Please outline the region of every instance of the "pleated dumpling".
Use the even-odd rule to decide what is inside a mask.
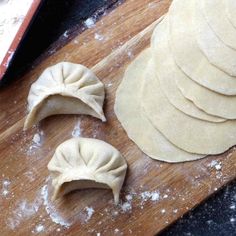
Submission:
[[[48,165],[48,168],[52,176],[52,185],[54,189],[53,200],[70,192],[77,189],[94,188],[108,188],[112,189],[115,203],[119,203],[119,194],[125,178],[127,167],[126,161],[122,156],[119,151],[109,144],[100,140],[88,138],[73,138],[64,142],[58,146],[51,160]]]
[[[24,124],[24,129],[28,129],[46,117],[58,114],[85,114],[93,116],[105,121],[107,121],[102,110],[105,94],[104,84],[98,79],[94,73],[83,65],[66,62],[61,62],[46,69],[36,81],[31,86],[28,97],[28,109],[29,113]]]

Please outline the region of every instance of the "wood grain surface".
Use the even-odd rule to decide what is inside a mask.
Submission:
[[[150,36],[157,21],[167,10],[171,1],[167,0],[146,1],[142,0],[128,0],[101,19],[95,26],[79,35],[67,45],[41,63],[22,78],[0,90],[0,146],[1,160],[0,165],[1,181],[0,208],[1,214],[0,219],[1,231],[0,235],[89,235],[154,235],[162,230],[227,183],[236,177],[236,154],[233,148],[224,154],[210,157],[198,161],[178,164],[169,164],[152,160],[140,151],[134,143],[130,141],[115,115],[113,109],[115,93],[127,65],[144,49],[149,46]],[[116,147],[125,157],[129,165],[127,176],[121,195],[121,203],[114,207],[112,193],[108,190],[89,190],[77,191],[54,203],[50,202],[51,189],[49,173],[46,167],[53,154],[56,147],[65,140],[71,137],[75,127],[82,137],[92,137],[104,140]],[[106,86],[106,98],[104,108],[107,119],[106,124],[89,116],[62,115],[50,117],[41,122],[40,125],[26,132],[21,131],[26,114],[26,101],[30,85],[41,73],[45,68],[61,61],[67,61],[84,64],[94,71]],[[41,142],[37,145],[32,141],[35,134],[41,135]],[[102,35],[103,40],[96,40],[95,33]],[[220,163],[221,168],[215,169],[215,163]]]

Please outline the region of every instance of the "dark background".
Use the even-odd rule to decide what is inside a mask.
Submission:
[[[77,34],[82,31],[83,21],[92,16],[99,18],[105,10],[114,8],[123,1],[115,0],[44,0],[37,15],[14,58],[13,62],[10,66],[5,80],[9,84],[11,78],[18,76],[18,77],[49,55],[49,51],[53,52],[66,43]],[[199,236],[230,236],[236,235],[236,181],[227,186],[198,207],[187,214],[181,219],[161,233],[162,236]],[[63,35],[66,30],[69,37],[67,38],[63,36]]]

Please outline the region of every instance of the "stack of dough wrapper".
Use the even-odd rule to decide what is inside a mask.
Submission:
[[[145,153],[152,158],[169,162],[176,162],[196,160],[206,156],[219,154],[224,152],[236,144],[236,13],[236,0],[173,0],[168,12],[156,27],[152,35],[150,47],[142,52],[128,67],[116,94],[115,113],[128,135],[139,147]]]

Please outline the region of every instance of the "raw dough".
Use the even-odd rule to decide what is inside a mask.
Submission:
[[[140,104],[142,99],[141,94],[141,85],[148,76],[144,73],[148,62],[151,56],[150,48],[141,53],[128,67],[126,71],[123,79],[116,93],[115,108],[114,106],[115,112],[119,120],[126,131],[130,139],[134,141],[144,153],[145,153],[151,158],[168,162],[179,162],[195,160],[204,157],[203,155],[200,155],[188,153],[178,148],[168,141],[158,130],[154,128],[141,109]]]
[[[24,129],[27,129],[46,117],[57,114],[86,114],[91,115],[100,119],[105,122],[106,120],[102,109],[105,95],[104,85],[93,73],[92,71],[82,65],[66,62],[62,62],[48,68],[44,71],[37,81],[33,83],[30,89],[28,97],[28,108],[29,112],[24,125]]]
[[[168,29],[167,20],[165,24],[165,29],[162,29],[161,32],[158,32],[158,28],[155,29],[155,42],[152,47],[156,50],[153,53],[155,58],[154,59],[156,66],[156,70],[161,70],[162,74],[169,74],[169,78],[167,75],[165,79],[171,82],[164,84],[163,76],[159,76],[161,87],[167,87],[163,91],[168,91],[167,89],[174,88],[176,89],[176,85],[183,95],[185,97],[191,101],[200,109],[204,111],[209,114],[217,116],[223,119],[218,121],[223,121],[226,119],[236,119],[236,96],[226,96],[212,91],[200,85],[192,80],[183,73],[175,63],[173,56],[167,43],[168,41],[168,36],[163,36],[169,32],[164,33],[163,31],[167,31]],[[171,103],[175,105],[175,107],[188,114],[192,111],[188,107],[185,102],[185,108],[183,102],[177,106],[178,100],[173,97],[174,93],[170,91],[165,93]],[[192,117],[196,117],[195,113],[192,113]],[[157,65],[161,64],[161,66]],[[174,80],[173,82],[172,77]]]
[[[220,122],[225,121],[225,119],[209,115],[195,106],[193,102],[185,98],[177,86],[175,81],[175,77],[186,76],[179,69],[176,65],[174,60],[170,53],[168,42],[169,31],[167,21],[169,19],[164,19],[155,29],[153,36],[152,45],[151,43],[153,58],[150,63],[150,67],[154,67],[160,82],[161,87],[166,96],[171,104],[186,114],[199,119],[215,122]]]
[[[189,79],[185,74],[181,73],[180,73],[178,77],[177,76],[175,77],[178,88],[179,88],[184,96],[189,99],[198,107],[206,112],[206,113],[217,116],[227,119],[236,119],[236,96],[227,96],[217,93],[214,92],[204,87]]]
[[[183,1],[181,0],[174,0],[169,10],[170,34],[170,45],[176,62],[181,69],[192,79],[198,83],[214,91],[227,95],[236,95],[236,78],[230,76],[208,62],[207,58],[204,55],[200,50],[195,39],[192,24],[193,12],[193,8],[196,1],[194,0]]]
[[[113,192],[114,198],[116,205],[119,201],[119,194],[125,178],[127,167],[126,161],[119,152],[119,151],[109,144],[101,140],[86,138],[74,138],[66,141],[59,145],[48,165],[48,168],[52,175],[52,184],[54,188],[53,200],[70,192],[78,189],[91,188],[111,188]]]
[[[236,1],[234,0],[225,0],[226,12],[226,13],[228,17],[228,18],[234,27],[236,28],[236,13],[235,15],[236,9]]]
[[[217,36],[211,28],[207,22],[202,12],[200,5],[200,1],[195,1],[193,23],[194,30],[198,45],[201,50],[210,62],[211,63],[228,74],[232,76],[236,76],[236,51],[230,47],[226,46]],[[205,1],[205,2],[209,2],[209,0]],[[220,21],[223,20],[219,18]],[[236,36],[235,41],[236,43]]]
[[[155,68],[149,66],[147,70],[148,72],[148,76],[146,73],[141,100],[144,110],[146,114],[154,126],[161,131],[161,132],[167,139],[180,148],[188,152],[202,154],[220,154],[236,144],[236,121],[229,121],[218,123],[209,122],[193,118],[180,111],[170,104],[168,100],[163,93],[160,87],[159,80],[154,76],[155,72]]]
[[[236,30],[235,28],[229,20],[226,14],[225,7],[225,0],[198,0],[199,4],[201,4],[201,9],[203,14],[209,25],[218,37],[228,46],[234,49],[236,49]],[[235,13],[236,11],[236,6],[235,8]]]

